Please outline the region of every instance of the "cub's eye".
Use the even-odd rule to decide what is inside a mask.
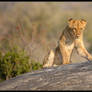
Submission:
[[[73,28],[73,30],[75,33],[77,29],[75,28]]]
[[[75,30],[76,30],[76,28],[72,28]]]
[[[80,28],[80,30],[83,30],[83,28]]]

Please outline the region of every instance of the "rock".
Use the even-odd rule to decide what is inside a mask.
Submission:
[[[51,67],[46,69],[43,69],[27,73],[24,74],[11,79],[3,82],[1,83],[0,84],[0,90],[92,90],[92,62],[91,61],[87,62],[75,63],[63,65],[55,67]]]

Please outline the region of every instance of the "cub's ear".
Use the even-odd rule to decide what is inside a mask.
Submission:
[[[80,20],[86,22],[86,20],[82,19]]]
[[[74,20],[71,18],[69,19],[67,20],[69,21]]]
[[[84,26],[85,25],[87,24],[86,20],[82,19],[81,18],[81,22]]]
[[[74,21],[71,17],[68,21],[68,25],[71,29],[73,27],[73,23]]]

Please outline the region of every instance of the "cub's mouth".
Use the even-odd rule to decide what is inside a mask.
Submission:
[[[81,36],[80,35],[76,35],[77,38]]]

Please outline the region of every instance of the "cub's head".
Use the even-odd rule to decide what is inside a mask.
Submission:
[[[72,29],[73,34],[77,37],[79,37],[85,28],[85,27],[87,23],[84,19],[76,20],[75,20],[71,18],[71,19],[68,20],[68,25],[70,29]]]

